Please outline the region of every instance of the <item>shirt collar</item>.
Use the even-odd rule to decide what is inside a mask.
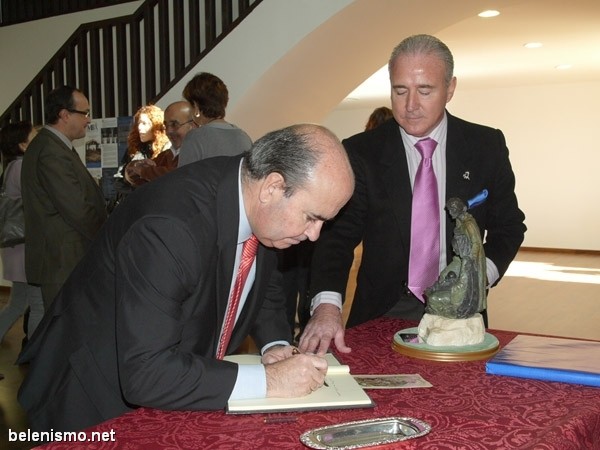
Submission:
[[[46,125],[43,127],[53,133],[63,141],[68,148],[73,148],[73,143],[62,133],[56,128],[50,125]]]
[[[249,239],[252,234],[252,230],[249,223],[246,213],[242,192],[241,169],[243,158],[240,162],[240,165],[238,169],[238,178],[239,214],[238,237],[238,245]]]

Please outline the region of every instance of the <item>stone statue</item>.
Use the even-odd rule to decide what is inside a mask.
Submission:
[[[486,308],[486,261],[480,232],[476,221],[467,211],[466,206],[462,200],[457,198],[452,198],[447,201],[446,207],[450,215],[455,221],[455,226],[452,247],[455,254],[452,261],[441,273],[437,281],[424,291],[427,301],[425,312],[449,318],[466,318],[470,317]]]
[[[452,198],[447,201],[446,208],[455,223],[454,235],[452,241],[454,256],[452,261],[441,273],[437,281],[425,291],[426,303],[425,314],[419,326],[419,338],[430,345],[467,345],[479,343],[484,340],[485,330],[482,317],[478,313],[486,308],[486,262],[480,230],[474,218],[468,212],[465,204],[460,198]]]

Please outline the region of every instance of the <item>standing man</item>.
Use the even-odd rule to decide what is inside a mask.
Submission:
[[[90,107],[87,99],[81,91],[68,86],[62,86],[51,91],[45,99],[44,112],[46,124],[32,141],[23,158],[21,179],[26,231],[25,254],[25,267],[28,282],[40,285],[46,311],[75,266],[83,256],[97,232],[106,219],[106,207],[101,189],[85,167],[72,144],[73,140],[85,137],[90,118]]]
[[[161,152],[153,159],[144,159],[130,162],[125,169],[127,176],[128,177],[137,179],[137,185],[143,184],[176,169],[178,165],[180,150],[184,139],[188,132],[197,127],[194,121],[192,106],[186,101],[177,101],[169,105],[164,112],[164,125],[166,133],[171,143],[171,148]]]
[[[285,305],[275,251],[319,236],[323,222],[334,217],[351,196],[354,184],[352,170],[343,146],[331,131],[317,125],[297,125],[270,133],[258,140],[249,152],[237,157],[216,157],[182,167],[131,193],[128,207],[115,210],[45,316],[36,333],[20,357],[20,362],[30,362],[29,372],[18,395],[34,430],[80,430],[140,406],[176,410],[208,410],[224,408],[229,399],[302,396],[322,386],[328,363],[317,355],[293,354],[290,329],[285,316]],[[249,333],[262,353],[264,365],[243,366],[222,360],[223,355],[235,351]],[[249,268],[245,282],[237,274]]]
[[[358,134],[344,141],[356,175],[356,187],[352,199],[316,244],[311,267],[312,316],[300,341],[300,350],[325,352],[333,339],[339,351],[350,352],[345,344],[341,309],[355,248],[362,240],[363,250],[355,294],[347,323],[349,327],[383,315],[419,321],[424,313],[424,289],[433,283],[440,272],[452,259],[451,245],[453,224],[443,208],[449,198],[471,199],[485,189],[490,193],[486,201],[472,210],[485,243],[487,287],[497,284],[516,254],[524,238],[524,214],[519,208],[514,190],[515,181],[504,136],[499,130],[467,122],[449,114],[445,108],[455,92],[456,79],[453,75],[453,57],[446,45],[433,36],[415,35],[404,40],[394,49],[389,62],[392,110],[395,121],[388,121],[376,129]],[[413,201],[420,162],[435,175],[428,200]],[[433,204],[432,215],[416,227],[412,223],[423,211],[415,209],[426,203]],[[417,279],[415,274],[429,262],[425,277]],[[432,143],[433,156],[426,154],[423,143]],[[418,234],[432,224],[432,232],[425,237]],[[428,251],[423,248],[426,242],[430,243]]]

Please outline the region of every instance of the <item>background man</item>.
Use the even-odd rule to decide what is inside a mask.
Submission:
[[[139,406],[179,410],[222,409],[229,399],[301,396],[323,385],[327,361],[316,355],[292,355],[291,334],[285,315],[285,306],[275,248],[283,249],[308,239],[317,240],[324,221],[333,218],[352,195],[354,181],[351,167],[341,142],[327,129],[314,125],[299,125],[272,132],[257,141],[248,153],[234,157],[215,157],[179,168],[134,192],[114,211],[91,248],[68,280],[19,360],[32,363],[18,395],[34,430],[77,430],[103,421]],[[240,366],[220,359],[222,354],[235,351],[249,333],[262,352],[264,365]],[[251,267],[237,310],[232,307],[231,294],[238,267]],[[260,243],[253,266],[246,266],[245,241],[252,242],[255,236]],[[228,308],[238,313],[230,339],[225,339],[225,319]]]
[[[44,110],[46,124],[32,141],[23,159],[21,179],[26,231],[25,256],[27,281],[40,286],[46,310],[69,275],[83,255],[106,218],[106,205],[101,189],[86,168],[72,145],[73,140],[85,137],[90,118],[90,106],[84,94],[77,89],[67,86],[61,86],[50,92],[46,98]]]
[[[453,57],[446,45],[433,36],[417,35],[405,39],[394,49],[389,62],[392,108],[395,121],[388,121],[376,129],[358,134],[344,141],[355,172],[356,186],[352,199],[315,245],[311,268],[311,286],[313,314],[300,341],[300,350],[325,352],[333,338],[338,351],[347,352],[351,350],[345,345],[341,309],[355,248],[362,240],[363,250],[356,290],[347,325],[353,326],[384,314],[419,321],[424,312],[423,290],[434,282],[440,272],[452,259],[451,243],[453,224],[443,208],[448,198],[457,197],[466,201],[485,189],[490,192],[486,202],[471,211],[482,234],[486,233],[484,249],[487,257],[487,275],[488,287],[496,284],[507,269],[522,243],[525,230],[524,215],[519,208],[514,190],[515,180],[502,131],[464,121],[449,114],[444,108],[454,94],[456,79],[453,75]],[[431,252],[414,252],[434,263],[428,281],[411,288],[412,247],[422,243],[422,239],[410,240],[422,229],[411,225],[413,207],[421,205],[413,200],[413,187],[422,158],[416,143],[425,138],[434,139],[436,146],[430,163],[436,176],[435,180],[439,232],[433,232],[433,238],[438,237],[437,249]]]

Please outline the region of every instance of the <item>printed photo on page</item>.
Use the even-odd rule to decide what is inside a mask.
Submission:
[[[365,389],[392,389],[415,388],[421,388],[432,387],[432,384],[427,381],[418,374],[396,374],[392,375],[354,375],[354,378],[361,387]]]

